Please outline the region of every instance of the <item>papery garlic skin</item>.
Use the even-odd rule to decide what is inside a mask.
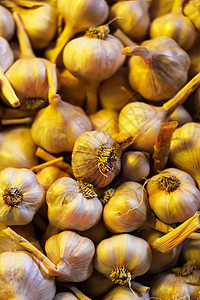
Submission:
[[[90,182],[96,186],[101,187],[107,186],[114,178],[119,172],[121,167],[121,154],[122,152],[120,147],[107,132],[98,130],[90,131],[84,133],[76,139],[73,150],[72,155],[72,169],[75,177],[79,180],[84,180]]]
[[[97,271],[103,274],[107,277],[114,280],[113,281],[122,285],[127,284],[132,279],[137,276],[144,274],[149,269],[151,262],[151,258],[152,256],[150,247],[146,241],[142,239],[129,234],[122,234],[118,235],[115,235],[107,239],[102,240],[97,246],[95,255],[94,260],[94,266]],[[121,268],[122,272],[127,274],[127,276],[118,277],[120,273]],[[111,274],[116,270],[116,278]],[[117,274],[117,268],[120,271]]]
[[[0,36],[0,68],[2,72],[4,72],[11,66],[14,61],[14,56],[13,51],[12,51],[10,46],[6,39]]]
[[[48,207],[48,216],[50,224],[62,230],[69,229],[81,230],[86,230],[96,224],[100,220],[102,213],[102,205],[96,194],[89,188],[83,183],[77,182],[71,178],[65,177],[57,180],[51,185],[47,192],[46,196],[46,200]],[[83,188],[85,190],[80,190]]]
[[[15,30],[15,23],[13,18],[12,15],[9,10],[4,7],[5,6],[0,5],[0,36],[5,38],[6,40],[10,41],[12,38],[14,34]]]
[[[199,166],[200,166],[199,144],[200,128],[200,124],[194,122],[190,122],[185,124],[179,128],[177,128],[173,134],[170,147],[169,160],[171,165],[190,174],[197,183],[198,187],[200,186],[200,170]]]
[[[149,295],[148,291],[145,293],[141,293],[134,289],[134,285],[133,287],[133,291],[128,287],[122,286],[118,286],[116,287],[115,287],[104,296],[102,300],[117,300],[121,299],[126,300],[147,300],[149,299]]]
[[[140,181],[147,177],[149,175],[150,169],[150,165],[149,160],[146,154],[140,151],[126,151],[122,156],[122,173],[125,179],[127,180],[136,181]]]
[[[178,169],[172,168],[168,168],[151,177],[148,181],[147,189],[149,197],[149,204],[151,208],[160,220],[166,223],[171,224],[178,222],[183,222],[192,217],[195,212],[200,209],[200,191],[196,187],[195,183],[193,179],[189,174]]]
[[[0,299],[3,300],[7,299],[10,300],[16,299],[25,300],[36,300],[34,299],[50,300],[54,297],[56,290],[54,277],[51,277],[48,270],[35,257],[29,253],[24,251],[19,251],[15,252],[5,252],[0,255]]]
[[[86,115],[83,109],[65,102],[60,99],[58,101],[56,100],[46,107],[38,112],[34,121],[31,128],[31,134],[32,138],[36,145],[41,147],[51,153],[72,152],[74,145],[76,139],[83,133],[92,129],[91,123],[89,119]]]
[[[7,167],[24,168],[30,168],[38,164],[38,158],[35,154],[36,150],[36,146],[32,140],[30,132],[30,128],[23,126],[17,126],[13,127],[7,128],[0,133],[0,171]]]
[[[145,48],[152,53],[152,62],[144,61],[146,60],[139,56],[132,56],[129,61],[129,82],[132,88],[139,93],[146,99],[153,101],[160,101],[172,98],[184,85],[187,81],[188,73],[190,62],[189,56],[172,38],[166,37],[156,37],[145,41],[140,45]]]
[[[133,1],[120,1],[112,5],[110,11],[110,18],[111,20],[115,18],[116,18],[115,22],[113,25],[116,27],[121,29],[124,33],[135,41],[138,42],[143,41],[147,36],[150,23],[150,19],[148,11],[148,4],[145,0],[139,1],[135,0]]]
[[[93,266],[92,262],[95,250],[94,244],[90,239],[83,237],[76,233],[72,231],[64,231],[60,233],[51,237],[46,241],[45,246],[45,250],[49,259],[55,264],[57,265],[57,269],[64,275],[56,277],[58,281],[69,282],[80,282],[87,279],[91,274],[93,270]]]
[[[23,168],[19,169],[15,168],[4,168],[0,173],[0,222],[1,222],[7,225],[23,225],[27,224],[31,222],[35,214],[40,207],[43,203],[44,199],[44,190],[39,184],[36,176],[31,170]]]
[[[103,212],[103,219],[107,228],[112,232],[117,233],[131,232],[141,227],[146,223],[147,217],[148,208],[147,199],[147,195],[141,184],[134,182],[129,181],[122,184],[116,189],[113,195],[105,205]]]

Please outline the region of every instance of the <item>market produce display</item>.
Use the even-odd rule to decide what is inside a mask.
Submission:
[[[200,112],[200,0],[0,0],[0,300],[140,300],[200,300]]]

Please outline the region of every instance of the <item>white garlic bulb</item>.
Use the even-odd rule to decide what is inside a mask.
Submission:
[[[55,281],[54,277],[50,276],[49,271],[45,268],[43,264],[36,259],[33,255],[27,252],[23,251],[18,251],[14,252],[5,252],[0,254],[0,300],[11,300],[15,299],[26,300],[34,300],[38,299],[45,300],[52,300],[55,294],[56,289],[55,285]]]
[[[31,170],[23,168],[19,169],[15,168],[4,168],[0,173],[0,222],[1,222],[7,225],[22,225],[27,224],[31,222],[35,214],[40,207],[43,203],[44,199],[44,189],[40,185],[37,180],[36,176]]]
[[[10,41],[12,38],[14,34],[15,30],[15,23],[13,18],[12,15],[8,9],[1,5],[0,6],[0,36],[4,37],[6,40]]]
[[[48,207],[48,216],[50,224],[58,228],[63,230],[67,229],[86,230],[96,224],[100,220],[102,212],[102,205],[95,192],[94,192],[92,184],[85,182],[79,181],[77,182],[73,179],[68,177],[64,177],[55,181],[50,187],[47,192],[46,200]]]
[[[64,231],[49,238],[45,244],[45,250],[49,259],[58,266],[56,267],[62,275],[57,277],[58,281],[71,282],[79,282],[87,279],[91,275],[93,270],[93,266],[92,262],[95,250],[94,244],[90,239],[83,237],[76,233],[72,231]]]
[[[54,298],[52,299],[55,300],[75,300],[80,299],[76,297],[73,293],[69,292],[62,292],[57,294],[56,294]]]
[[[136,291],[138,290],[134,288],[134,284],[133,282],[133,287],[131,291],[130,288],[123,286],[118,286],[113,288],[109,293],[104,296],[102,300],[117,300],[121,299],[126,300],[148,300],[149,298],[149,294],[148,289],[144,292]]]
[[[0,36],[0,69],[4,72],[11,66],[14,61],[14,56],[13,51],[12,51],[10,46],[6,39]]]

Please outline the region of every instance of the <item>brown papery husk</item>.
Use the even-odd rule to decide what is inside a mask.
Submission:
[[[174,97],[166,102],[162,107],[158,107],[141,102],[134,102],[126,105],[121,111],[119,115],[119,128],[121,132],[125,132],[131,135],[136,137],[134,142],[132,146],[137,150],[146,151],[152,153],[156,138],[161,124],[167,122],[168,118],[174,111],[178,106],[183,104],[189,96],[191,94],[197,89],[200,84],[200,72],[188,82]]]

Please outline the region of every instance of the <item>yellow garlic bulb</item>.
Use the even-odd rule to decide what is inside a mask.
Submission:
[[[183,263],[186,263],[190,261],[193,262],[195,267],[199,270],[200,270],[200,259],[199,255],[200,247],[200,241],[198,240],[189,239],[185,239],[183,243],[182,250],[181,248],[180,258]]]
[[[48,3],[43,2],[39,1],[34,1],[14,0],[15,6],[13,3],[13,10],[17,12],[21,18],[24,25],[26,31],[30,39],[33,49],[43,49],[48,45],[55,35],[57,26],[57,13],[55,8]]]
[[[151,19],[153,19],[162,15],[164,15],[170,12],[172,8],[174,1],[175,0],[155,0],[151,1],[150,9],[149,11]]]
[[[72,282],[80,282],[87,279],[92,273],[93,269],[93,265],[92,263],[95,250],[94,244],[90,239],[83,237],[76,233],[71,231],[64,231],[60,233],[49,238],[45,244],[45,250],[49,259],[56,264],[58,268],[62,275],[57,277],[57,281]]]
[[[185,124],[179,128],[177,128],[173,134],[171,142],[170,150],[169,159],[171,165],[190,174],[197,183],[198,187],[200,187],[200,179],[199,175],[200,171],[200,167],[199,146],[200,124],[194,122],[190,122]]]
[[[96,247],[96,251],[94,259],[94,266],[96,270],[104,275],[109,278],[116,283],[122,285],[130,285],[131,281],[134,277],[139,276],[147,272],[149,268],[151,263],[151,259],[152,255],[150,247],[146,241],[138,237],[128,234],[122,234],[118,235],[115,235],[107,239],[102,240]]]
[[[151,298],[158,298],[163,300],[176,299],[198,299],[199,294],[200,290],[199,282],[200,278],[200,271],[194,269],[190,262],[181,268],[180,267],[174,268],[166,272],[161,273],[154,278],[153,279],[150,291]]]
[[[27,224],[31,222],[35,214],[40,207],[43,203],[44,199],[44,190],[39,184],[36,176],[31,170],[23,168],[19,169],[15,168],[4,168],[0,173],[0,204],[1,202],[0,210],[0,222],[9,225],[22,225]]]
[[[110,18],[112,19],[116,18],[114,25],[115,27],[119,28],[129,37],[135,41],[140,42],[138,41],[143,41],[147,36],[150,23],[150,19],[148,11],[148,4],[145,0],[139,1],[135,0],[133,1],[120,1],[115,4],[112,5],[110,11]]]
[[[119,172],[121,167],[121,155],[122,151],[119,144],[115,142],[111,136],[107,132],[98,130],[90,131],[84,133],[77,138],[75,142],[72,154],[72,167],[74,175],[78,180],[84,180],[90,182],[96,186],[101,187],[107,186],[114,178]]]
[[[48,207],[48,216],[50,224],[57,228],[63,230],[68,229],[85,230],[93,226],[100,220],[102,212],[102,205],[95,192],[94,192],[92,184],[85,182],[80,181],[76,182],[73,178],[64,177],[55,181],[50,187],[47,192],[46,196],[46,200]]]
[[[123,176],[126,180],[126,181],[130,180],[131,181],[140,181],[147,177],[149,175],[150,169],[150,165],[148,157],[148,154],[145,153],[140,151],[126,151],[122,156],[122,172]]]
[[[188,72],[190,64],[190,60],[188,55],[172,38],[161,36],[144,41],[140,46],[126,47],[121,53],[132,56],[129,61],[129,82],[132,88],[145,98],[151,101],[159,101],[168,99],[174,96],[179,90],[187,82]]]
[[[160,220],[164,222],[169,224],[186,221],[189,218],[200,208],[200,191],[196,187],[195,183],[191,176],[187,173],[175,168],[168,168],[151,177],[148,181],[147,189],[149,197],[149,203],[151,208]]]
[[[13,51],[12,51],[10,46],[6,39],[0,36],[0,68],[2,72],[4,72],[11,66],[14,61],[14,56]]]
[[[182,6],[183,0],[175,0],[171,12],[154,19],[151,23],[150,30],[150,37],[153,38],[161,36],[166,36],[172,38],[177,42],[180,47],[186,51],[187,51],[193,46],[195,39],[195,29],[192,23],[189,18],[182,14]]]
[[[54,277],[50,276],[49,272],[42,263],[37,260],[33,255],[27,252],[23,251],[17,251],[15,252],[5,252],[0,254],[0,300],[11,300],[15,299],[26,300],[33,300],[37,299],[48,300],[52,300],[55,294],[56,289],[55,285],[55,281]]]
[[[200,5],[199,0],[189,0],[185,5],[183,11],[186,16],[191,20],[195,27],[198,32],[200,33]]]
[[[100,130],[108,132],[113,138],[119,133],[118,122],[118,114],[115,110],[107,109],[101,109],[103,110],[99,110],[95,113],[89,116],[90,120],[91,121],[93,130]]]
[[[104,296],[102,300],[116,300],[120,299],[127,300],[148,300],[149,298],[149,294],[148,290],[143,292],[137,291],[138,290],[134,288],[134,284],[135,284],[133,281],[133,287],[131,291],[130,288],[123,286],[119,286],[115,287],[108,293]],[[138,285],[140,285],[139,283]]]
[[[169,121],[176,121],[178,122],[178,126],[181,126],[186,123],[191,122],[193,121],[192,117],[186,108],[184,108],[184,106],[180,105],[182,106],[177,107],[173,113],[171,115],[169,119]]]
[[[169,269],[169,268],[173,267],[177,264],[179,259],[180,253],[182,247],[182,243],[177,246],[167,253],[162,253],[158,251],[152,247],[154,241],[164,235],[160,232],[155,230],[141,230],[139,231],[138,231],[137,235],[147,241],[147,243],[151,246],[152,254],[152,258],[151,265],[148,271],[147,270],[147,274],[153,275],[158,274]],[[186,239],[184,242],[188,240],[191,241],[197,241],[195,240]]]
[[[69,292],[63,292],[56,294],[54,298],[52,299],[55,300],[76,300],[80,299],[76,297],[73,293]]]
[[[0,171],[7,167],[24,168],[30,168],[38,164],[38,159],[35,154],[36,150],[36,146],[32,140],[30,132],[30,128],[23,126],[14,126],[16,127],[5,128],[0,134]],[[12,149],[12,151],[9,150]]]
[[[13,18],[12,15],[8,9],[1,5],[0,6],[0,36],[5,38],[6,40],[10,41],[12,38],[14,34],[15,30],[15,23]]]
[[[129,181],[122,184],[115,190],[113,194],[105,205],[103,212],[103,219],[107,228],[112,232],[117,233],[131,232],[138,228],[142,227],[146,223],[148,210],[147,197],[146,191],[143,188],[141,184],[134,182]]]
[[[99,91],[100,104],[103,109],[112,109],[118,111],[120,111],[123,106],[130,102],[136,101],[140,99],[140,96],[134,91],[132,89],[129,84],[128,79],[128,68],[124,66],[123,66],[112,76],[109,78],[103,81],[100,86]]]

